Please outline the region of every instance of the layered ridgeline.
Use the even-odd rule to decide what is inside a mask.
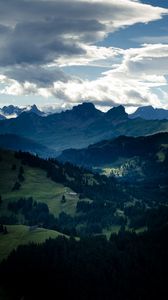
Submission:
[[[5,120],[5,119],[4,115],[0,114],[0,120]]]
[[[76,167],[68,163],[63,164],[53,159],[47,160],[41,159],[28,153],[17,153],[1,150],[0,155],[0,172],[4,175],[0,177],[0,225],[2,223],[0,237],[0,254],[1,258],[8,254],[12,248],[32,240],[40,243],[42,236],[51,236],[60,233],[77,237],[89,235],[104,234],[108,236],[112,233],[123,229],[142,231],[153,228],[157,228],[168,222],[167,199],[168,190],[167,181],[160,183],[146,180],[134,184],[121,182],[112,177],[101,176],[83,168]],[[39,232],[41,228],[49,231],[41,233]],[[23,234],[19,233],[23,230]],[[6,246],[10,243],[10,247]]]
[[[38,115],[34,113],[29,113],[23,112],[18,118],[0,121],[0,134],[14,134],[31,139],[39,143],[58,151],[70,148],[81,148],[102,140],[112,138],[121,135],[126,135],[137,136],[151,134],[162,131],[168,131],[168,120],[144,120],[140,118],[132,119],[128,118],[128,114],[126,114],[124,107],[121,106],[110,109],[106,114],[96,109],[92,103],[85,103],[75,107],[71,110],[54,114],[44,117]]]
[[[37,155],[45,158],[50,157],[55,157],[59,155],[59,152],[56,151],[50,148],[40,144],[30,139],[26,138],[13,134],[2,134],[4,135],[0,135],[0,148],[18,151],[29,152],[35,155]]]
[[[24,107],[20,107],[12,105],[5,106],[1,108],[0,109],[0,120],[7,118],[7,119],[11,118],[15,118],[22,114],[24,112],[30,113],[34,113],[40,116],[46,116],[58,112],[58,109],[55,108],[51,106],[47,107],[47,106],[42,109],[43,110],[39,109],[35,104],[33,105],[28,105]],[[159,120],[168,119],[168,110],[161,108],[155,108],[151,106],[144,106],[137,108],[137,109],[134,113],[130,114],[129,113],[129,118],[140,118],[148,120]]]
[[[121,136],[117,138],[102,141],[80,150],[74,149],[65,150],[58,158],[59,160],[64,161],[68,161],[74,164],[91,168],[95,170],[99,170],[107,175],[114,175],[118,177],[125,178],[131,178],[135,180],[139,178],[143,179],[144,177],[151,178],[158,178],[160,181],[162,177],[163,178],[168,177],[168,133],[160,133],[148,136],[140,137],[135,137]]]
[[[22,108],[17,106],[11,105],[0,108],[0,119],[3,118],[1,119],[11,118],[15,118],[22,114],[24,112],[30,113],[34,113],[40,116],[44,116],[46,114],[43,111],[39,110],[35,104],[31,106],[22,107]]]
[[[139,107],[134,113],[129,115],[130,118],[132,119],[136,118],[140,118],[148,120],[161,120],[168,119],[168,110],[167,110],[160,108],[154,108],[151,106],[146,106],[142,107]]]

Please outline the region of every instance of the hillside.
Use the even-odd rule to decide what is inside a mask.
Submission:
[[[62,212],[68,213],[70,217],[75,214],[77,202],[78,202],[79,198],[71,189],[61,184],[54,182],[46,176],[46,172],[37,168],[33,168],[23,165],[24,173],[24,179],[19,190],[12,190],[14,185],[18,180],[18,176],[19,170],[22,165],[21,160],[16,159],[14,153],[4,150],[0,150],[0,174],[4,176],[0,176],[0,224],[4,224],[7,228],[8,234],[4,234],[0,232],[0,262],[3,258],[7,257],[10,252],[20,244],[26,244],[32,242],[40,243],[45,241],[48,238],[56,238],[60,233],[55,229],[51,230],[40,227],[43,225],[37,221],[34,224],[31,231],[31,222],[29,223],[21,213],[16,213],[9,209],[9,205],[12,203],[16,203],[21,199],[27,199],[26,201],[32,197],[39,205],[42,203],[46,204],[49,209],[49,213],[56,217]],[[67,199],[63,204],[62,200],[63,195]],[[38,214],[40,214],[39,210]]]
[[[167,202],[168,189],[166,177],[161,178],[160,182],[154,178],[150,178],[144,177],[143,181],[133,183],[118,181],[113,177],[101,176],[83,168],[76,167],[69,163],[63,164],[54,159],[47,160],[34,156],[29,153],[15,153],[8,151],[0,150],[0,172],[4,175],[0,177],[0,224],[4,225],[0,230],[0,235],[5,234],[5,226],[12,225],[24,225],[33,228],[42,228],[77,237],[98,234],[104,234],[109,237],[111,233],[117,232],[124,228],[131,230],[143,231],[149,228],[157,227],[168,221]],[[157,210],[158,212],[157,217],[153,218]]]
[[[144,300],[151,299],[167,299],[168,259],[167,261],[168,245],[168,227],[165,226],[160,229],[151,231],[138,235],[134,233],[122,232],[118,235],[112,235],[109,241],[102,237],[90,237],[77,241],[60,237],[54,240],[48,240],[44,244],[20,246],[18,250],[13,252],[8,259],[0,265],[0,271],[3,275],[1,279],[2,292],[8,296],[10,300],[19,299],[24,295],[26,300],[47,299],[52,299],[55,294],[60,295],[59,299],[90,300],[95,299],[100,300],[104,299],[109,300],[120,300],[124,299],[129,300],[134,300],[139,298]]]
[[[2,134],[4,135],[0,135],[0,148],[9,149],[9,150],[29,152],[35,155],[38,155],[45,158],[50,157],[56,157],[59,153],[51,149],[33,141],[34,140],[29,139],[13,134]]]
[[[168,129],[168,121],[150,120],[144,120],[140,118],[133,119],[129,119],[127,114],[122,106],[112,108],[106,114],[96,109],[92,103],[84,103],[83,104],[75,107],[71,110],[47,116],[48,117],[42,117],[34,113],[29,113],[23,112],[17,119],[4,120],[0,121],[0,134],[14,134],[31,139],[39,143],[58,151],[70,148],[81,148],[105,139],[109,139],[121,135],[125,135],[138,136],[156,133],[156,132],[165,131]]]
[[[48,239],[51,238],[55,238],[61,235],[59,232],[42,228],[36,228],[32,230],[28,227],[23,225],[8,225],[7,228],[8,234],[4,235],[5,234],[0,234],[0,262],[5,258],[7,258],[10,253],[20,245],[25,245],[33,242],[39,244],[44,242]]]
[[[0,194],[3,200],[0,213],[1,216],[8,211],[7,206],[9,202],[18,200],[19,198],[24,197],[28,198],[32,196],[35,201],[45,203],[48,205],[50,212],[57,216],[62,212],[67,212],[74,215],[76,204],[79,198],[76,195],[72,198],[71,194],[74,192],[71,189],[57,182],[52,181],[51,179],[47,177],[46,171],[38,168],[31,167],[27,165],[23,165],[21,160],[16,158],[13,152],[11,152],[4,150],[0,150],[0,173],[4,175],[0,177]],[[18,180],[19,168],[23,166],[24,172],[24,180],[21,184],[21,187],[17,190],[12,190],[14,185]],[[67,203],[61,203],[62,195],[65,195],[67,199]]]
[[[78,150],[76,149],[72,149],[66,150],[60,155],[58,159],[65,162],[66,161],[82,166],[93,168],[99,168],[118,176],[132,176],[135,180],[137,176],[142,177],[151,175],[150,176],[154,177],[155,175],[159,177],[162,175],[167,176],[168,146],[168,133],[159,133],[154,135],[142,137],[133,137],[121,136],[117,138],[100,142],[92,145],[87,148]],[[155,168],[155,173],[152,172]]]
[[[103,204],[102,201],[109,200],[107,201],[120,202],[127,198],[123,192],[117,186],[114,180],[101,177],[86,170],[75,167],[69,164],[63,165],[54,160],[47,161],[39,158],[27,153],[15,153],[1,149],[0,154],[0,172],[4,175],[0,177],[0,223],[4,225],[24,224],[24,225],[41,227],[58,231],[63,233],[76,235],[90,233],[98,233],[107,225],[101,225],[102,220],[110,213],[108,207],[102,211]],[[100,221],[95,221],[96,214]],[[105,198],[106,191],[108,191],[108,197]]]

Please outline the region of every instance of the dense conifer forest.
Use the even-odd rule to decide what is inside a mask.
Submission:
[[[12,295],[12,300],[19,299],[31,300],[40,299],[76,299],[83,300],[100,299],[113,300],[158,299],[166,300],[168,296],[167,288],[168,280],[168,227],[164,226],[154,231],[149,231],[140,235],[130,232],[120,231],[118,235],[113,234],[108,241],[104,236],[83,238],[79,242],[72,238],[68,239],[61,236],[55,240],[48,240],[43,245],[32,244],[25,246],[20,246],[16,251],[12,252],[8,259],[2,263],[0,267],[1,277],[1,286],[7,291],[8,296]]]

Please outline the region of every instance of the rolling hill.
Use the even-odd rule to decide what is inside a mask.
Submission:
[[[54,181],[47,177],[47,172],[39,167],[33,167],[26,165],[24,166],[22,163],[22,159],[16,158],[14,152],[4,150],[0,150],[0,173],[4,175],[0,177],[0,194],[3,200],[1,205],[0,216],[2,216],[7,213],[8,215],[8,203],[12,201],[16,201],[23,197],[30,198],[28,197],[33,197],[34,200],[38,202],[42,202],[47,204],[50,212],[57,216],[62,212],[67,212],[73,215],[75,212],[76,205],[79,198],[76,194],[72,197],[73,191],[65,185]],[[12,190],[15,183],[18,180],[19,168],[23,165],[24,171],[24,180],[21,184],[20,189],[16,190]],[[61,203],[62,195],[66,195],[67,203]]]
[[[0,154],[0,172],[4,175],[0,177],[0,224],[9,225],[21,225],[42,227],[46,229],[52,229],[63,233],[77,235],[81,232],[101,232],[97,222],[95,224],[95,217],[98,213],[100,220],[105,217],[106,213],[110,213],[108,208],[101,212],[105,194],[108,190],[108,198],[106,195],[107,201],[122,201],[127,198],[122,190],[119,189],[114,180],[95,175],[87,170],[81,169],[68,164],[63,165],[55,160],[44,160],[27,153],[15,153],[1,149]],[[89,207],[89,213],[81,207],[85,205]]]
[[[23,225],[8,225],[7,228],[8,234],[4,235],[5,234],[0,234],[0,263],[3,259],[7,258],[10,253],[20,245],[24,245],[29,244],[34,242],[35,243],[39,244],[44,242],[48,239],[53,237],[53,239],[63,234],[53,230],[49,230],[42,228],[36,228],[32,230],[27,226]]]
[[[21,244],[27,244],[31,242],[42,243],[48,238],[54,238],[63,233],[59,233],[54,227],[54,230],[41,227],[41,224],[38,224],[31,229],[30,225],[21,214],[13,213],[8,207],[10,203],[15,203],[22,198],[28,199],[31,197],[38,203],[43,203],[47,205],[49,209],[49,213],[55,215],[53,216],[58,217],[60,213],[67,213],[72,217],[75,213],[77,203],[79,199],[78,195],[69,188],[59,183],[53,181],[46,176],[46,172],[38,168],[33,168],[24,165],[24,182],[22,182],[19,190],[12,191],[12,189],[15,183],[18,179],[18,172],[22,164],[21,160],[16,158],[13,152],[4,150],[0,150],[0,174],[4,176],[0,176],[0,224],[4,223],[7,228],[8,234],[5,235],[0,232],[0,261],[4,258],[8,256],[11,251]],[[66,198],[66,202],[62,203],[63,194]]]
[[[42,242],[48,237],[55,237],[59,233],[68,235],[72,235],[76,237],[101,234],[103,233],[109,237],[111,233],[118,232],[123,226],[128,230],[132,230],[143,231],[154,226],[159,226],[167,221],[167,210],[166,210],[168,189],[167,182],[149,181],[147,177],[141,182],[132,183],[119,181],[113,177],[101,176],[83,168],[76,167],[69,163],[63,164],[54,159],[45,160],[29,153],[18,152],[16,153],[5,150],[0,150],[0,173],[4,175],[0,177],[0,223],[7,227],[7,234],[0,230],[0,240],[2,243],[1,251],[3,257],[8,254],[10,249],[20,244],[31,241]],[[160,206],[164,207],[155,218],[151,217]],[[3,245],[6,245],[11,242],[11,246],[5,252]],[[160,153],[159,159],[164,160]],[[162,216],[166,211],[166,216]]]

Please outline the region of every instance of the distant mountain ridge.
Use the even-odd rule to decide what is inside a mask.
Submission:
[[[46,116],[59,113],[65,112],[68,110],[63,110],[61,111],[51,106],[52,107],[45,107],[41,109],[39,109],[34,103],[33,105],[29,105],[24,107],[20,107],[12,105],[6,106],[0,108],[0,120],[7,118],[16,117],[18,117],[21,113],[26,112],[34,113],[41,116]],[[142,106],[144,107],[139,107],[134,113],[130,114],[128,114],[128,117],[132,119],[135,118],[140,118],[138,117],[148,120],[159,120],[168,119],[168,110],[160,108],[154,108],[151,106]],[[124,106],[120,105],[121,106],[114,107],[108,110],[107,114],[108,116],[112,115],[115,111],[117,109],[122,115],[122,112],[126,114]],[[85,107],[85,103],[88,108],[90,105],[90,112],[92,109],[92,113],[94,109],[94,105],[90,102],[86,102],[82,104],[84,108]],[[74,106],[71,110],[75,109],[77,114],[77,111],[80,106],[81,105],[76,105],[78,106]]]
[[[38,109],[36,105],[35,104],[31,106],[28,106],[21,108],[17,106],[11,105],[2,107],[0,110],[0,113],[3,118],[3,119],[10,118],[15,118],[19,116],[24,112],[30,113],[34,113],[38,115],[43,116],[45,115],[45,113]]]
[[[168,119],[168,110],[163,109],[159,108],[154,108],[151,106],[143,106],[145,107],[140,107],[132,114],[128,116],[133,119],[133,118],[137,118],[139,117],[148,120],[159,120]]]
[[[123,106],[114,107],[106,113],[100,111],[91,103],[84,103],[77,106],[70,110],[46,116],[45,118],[38,115],[32,112],[29,113],[23,112],[18,118],[0,121],[0,134],[14,134],[31,139],[39,143],[58,151],[62,151],[69,148],[82,148],[105,139],[110,139],[122,135],[138,136],[151,134],[163,131],[168,131],[168,121],[164,120],[144,120],[140,118],[130,119]]]
[[[0,114],[0,120],[5,120],[6,119],[4,115]]]
[[[86,166],[91,166],[95,165],[100,166],[106,164],[112,163],[116,161],[120,158],[128,158],[136,156],[145,157],[150,155],[155,154],[159,151],[162,145],[168,145],[168,133],[159,133],[154,135],[142,137],[119,136],[119,137],[109,140],[105,140],[95,144],[89,146],[89,147],[82,149],[72,149],[64,150],[62,154],[58,158],[62,161],[68,161],[74,164]]]
[[[44,158],[52,157],[56,157],[58,154],[57,152],[51,149],[37,143],[29,139],[12,134],[3,134],[5,135],[0,135],[0,148],[5,149],[17,151],[29,152],[35,155],[37,155]]]

